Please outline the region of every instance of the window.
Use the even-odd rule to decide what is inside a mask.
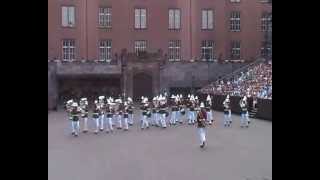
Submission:
[[[213,61],[214,59],[214,41],[210,40],[204,40],[203,42],[202,40],[201,47],[201,59],[204,60],[209,61]]]
[[[99,44],[99,60],[101,61],[105,61],[110,62],[111,60],[111,55],[112,41],[110,40],[101,40]]]
[[[75,7],[73,6],[63,6],[62,9],[62,26],[65,27],[74,27],[75,25]]]
[[[261,49],[261,56],[265,58],[268,57],[272,57],[272,49],[271,44],[265,41],[266,42],[262,42]]]
[[[230,58],[233,60],[240,60],[240,41],[232,41],[231,44],[231,54]]]
[[[230,0],[230,2],[234,3],[238,2],[239,4],[240,0]]]
[[[147,44],[146,40],[138,40],[136,41],[135,42],[135,52],[138,56],[141,52],[146,52],[146,42]]]
[[[168,56],[169,54],[169,61],[180,61],[181,59],[181,55],[180,51],[181,45],[181,41],[179,40],[170,40],[169,43]]]
[[[213,10],[202,10],[202,29],[213,29]]]
[[[232,32],[236,32],[240,31],[240,12],[238,11],[233,11],[232,13],[231,11],[230,18],[230,29]]]
[[[75,60],[75,41],[72,39],[65,39],[67,40],[63,40],[63,48],[62,46],[63,54],[63,60],[66,61],[70,61]]]
[[[113,9],[109,8],[100,7],[99,10],[99,26],[102,27],[111,28],[111,20],[112,10]]]
[[[146,24],[146,9],[135,9],[135,28],[138,29],[145,29],[147,27]]]
[[[180,29],[180,14],[181,14],[179,9],[169,9],[169,29]]]

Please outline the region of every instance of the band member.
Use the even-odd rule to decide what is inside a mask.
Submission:
[[[107,124],[107,128],[106,132],[108,133],[109,131],[112,132],[113,132],[113,124],[112,120],[115,113],[113,105],[114,106],[115,104],[113,103],[111,98],[108,99],[108,105],[107,103],[106,110]]]
[[[206,104],[205,102],[205,107],[207,114],[207,120],[211,126],[212,122],[213,124],[213,120],[212,105],[212,101],[210,95],[207,95]]]
[[[87,123],[88,119],[88,103],[87,98],[81,98],[79,103],[80,105],[81,112],[81,116],[84,122],[82,123],[84,123],[84,127],[83,131],[84,133],[88,132],[88,127]]]
[[[133,124],[133,101],[131,97],[128,97],[128,115],[129,113],[128,117],[129,115],[128,122],[131,127]]]
[[[190,112],[189,120],[188,124],[190,125],[195,123],[196,117],[196,113],[195,109],[196,107],[196,103],[195,99],[193,95],[192,94],[190,99],[189,114]]]
[[[99,104],[97,100],[95,100],[94,103],[94,107],[92,117],[95,122],[96,126],[95,134],[97,134],[99,130],[99,120],[100,108]]]
[[[178,97],[177,97],[173,95],[170,97],[174,99],[174,101],[172,105],[171,112],[172,110],[171,114],[171,118],[169,122],[170,125],[176,125],[177,118],[178,104],[177,105],[178,101]]]
[[[105,112],[105,105],[104,101],[105,97],[104,96],[100,96],[98,97],[99,101],[99,111],[100,109],[99,116],[100,118],[99,119],[100,131],[103,131],[104,129],[104,120],[105,116],[104,118]]]
[[[68,100],[66,103],[65,108],[68,116],[68,120],[69,120],[72,131],[72,135],[74,135],[73,126],[73,118],[71,113],[73,108],[72,109],[73,100]]]
[[[240,121],[241,127],[246,127],[248,128],[249,123],[249,119],[248,108],[247,97],[245,96],[240,100],[239,104],[241,109],[241,123]]]
[[[80,132],[80,128],[79,117],[81,113],[80,107],[78,107],[78,103],[74,102],[72,104],[71,116],[72,114],[72,133],[74,136],[78,136],[79,132]]]
[[[227,95],[227,96],[223,103],[224,109],[224,126],[226,127],[230,127],[232,122],[231,116],[231,112],[230,103],[229,95]]]
[[[116,102],[117,103],[116,110],[116,115],[117,125],[118,123],[117,129],[122,129],[122,112],[124,108],[122,103],[121,99],[117,99]]]
[[[141,129],[143,130],[144,128],[148,128],[149,126],[148,120],[147,119],[148,103],[148,99],[146,98],[144,98],[142,102],[141,110],[142,112],[142,118]]]
[[[156,115],[157,117],[156,108],[156,104],[155,106],[157,99],[157,97],[153,97],[152,103],[150,103],[151,113],[151,119],[150,123],[151,121],[151,126],[155,126],[157,125],[156,122]]]
[[[165,104],[166,100],[164,96],[163,98],[161,94],[160,96],[160,105],[159,109],[161,110],[159,110],[160,116],[160,123],[162,128],[166,128],[166,115],[167,111],[166,106],[166,102]]]
[[[178,109],[177,113],[178,115],[177,120],[181,125],[183,122],[183,118],[185,114],[184,104],[183,101],[183,97],[181,93],[178,100]]]
[[[207,116],[207,113],[205,109],[204,103],[202,102],[201,101],[200,108],[197,112],[197,128],[200,141],[200,146],[202,149],[205,145],[206,141],[206,133],[205,126],[207,119],[206,114]]]
[[[124,104],[123,116],[124,124],[124,129],[126,132],[129,128],[128,122],[129,114],[129,106],[127,101],[125,101]]]
[[[149,102],[146,103],[147,105],[146,104],[147,108],[147,119],[148,125],[153,122],[151,122],[152,118],[152,104]]]

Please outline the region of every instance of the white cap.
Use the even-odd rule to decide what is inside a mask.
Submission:
[[[203,102],[200,103],[200,108],[204,108],[205,107]]]
[[[181,93],[180,96],[181,99],[183,97]]]
[[[86,101],[88,99],[86,98],[81,98],[80,101]]]
[[[71,100],[68,100],[67,103],[68,104],[74,103],[73,102],[72,98]]]
[[[106,97],[104,96],[99,96],[99,99],[104,99]]]
[[[197,97],[196,95],[195,100],[198,100],[198,96]]]
[[[73,102],[72,105],[73,107],[77,107],[79,105],[75,102]]]
[[[210,95],[207,95],[207,99],[205,100],[210,101],[211,101],[211,99]]]
[[[172,94],[171,98],[175,98],[176,97]]]

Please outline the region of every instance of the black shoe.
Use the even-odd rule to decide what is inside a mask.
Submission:
[[[94,134],[98,134],[97,130],[96,132],[95,130]]]
[[[103,131],[103,129],[100,129],[100,131]]]
[[[128,131],[128,129],[124,129],[124,131]]]
[[[133,124],[129,124],[129,126],[133,126]]]
[[[205,145],[205,140],[203,143],[203,148]]]
[[[179,122],[181,124],[184,122]]]
[[[109,132],[110,131],[106,131],[107,135]]]
[[[73,132],[70,134],[75,135],[75,132]]]
[[[117,129],[123,129],[121,127],[117,127]]]
[[[89,131],[87,130],[83,130],[83,133],[87,133]]]
[[[176,125],[176,123],[175,123],[172,125]]]
[[[148,127],[145,128],[148,129],[149,129],[149,125]]]
[[[244,126],[239,126],[242,128],[244,128]]]
[[[250,121],[248,121],[248,124],[250,124]]]
[[[201,146],[200,144],[200,148],[203,148],[204,147],[203,143]]]
[[[76,134],[73,136],[78,137],[78,134]]]
[[[248,126],[247,124],[246,128],[250,127]]]

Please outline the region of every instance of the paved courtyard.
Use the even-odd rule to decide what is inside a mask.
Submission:
[[[92,131],[87,134],[82,134],[77,138],[72,137],[69,133],[67,117],[64,111],[50,112],[48,116],[48,179],[51,180],[272,180],[272,122],[254,119],[252,119],[251,127],[247,129],[241,129],[239,116],[233,115],[233,128],[223,128],[223,114],[220,112],[215,112],[214,116],[217,121],[217,127],[209,127],[207,130],[207,147],[204,149],[200,149],[195,127],[184,124],[176,127],[170,127],[166,129],[162,129],[153,127],[151,129],[142,131],[135,125],[127,132],[119,130],[112,134],[101,133],[96,136]],[[140,115],[136,113],[135,118],[136,123]]]

